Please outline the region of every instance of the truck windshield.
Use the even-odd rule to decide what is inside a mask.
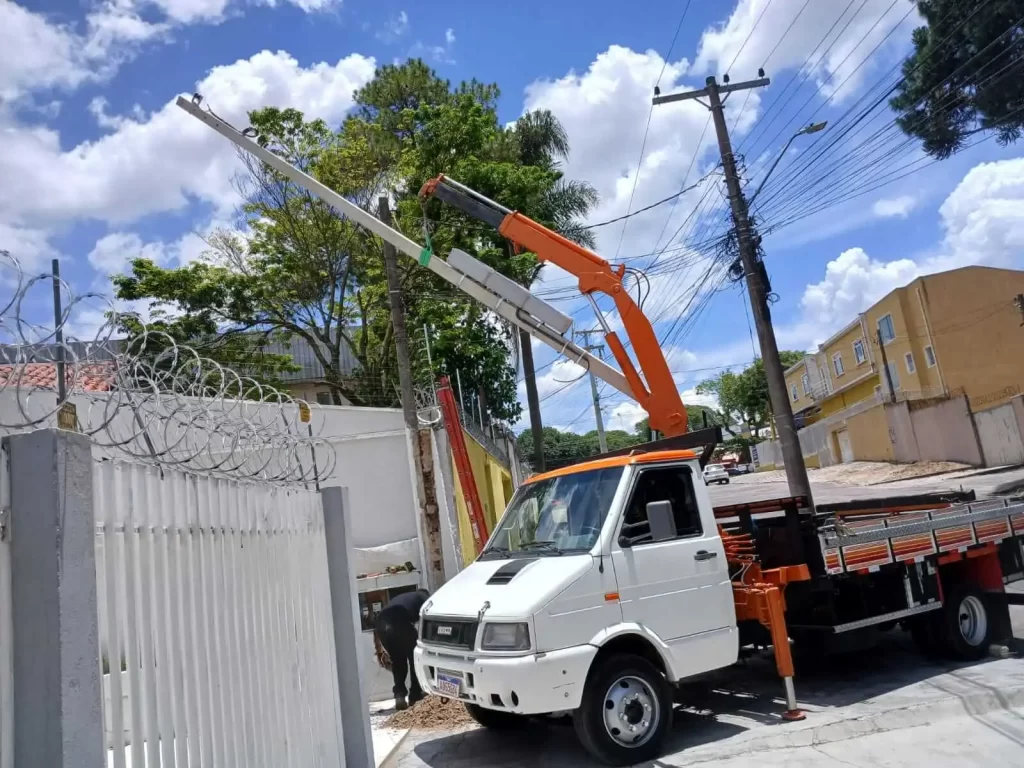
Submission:
[[[568,551],[586,551],[592,548],[598,537],[618,486],[624,468],[620,466],[560,476],[523,485],[517,492],[495,530],[482,556],[491,557],[507,556],[514,552],[527,552],[538,555],[556,555]]]

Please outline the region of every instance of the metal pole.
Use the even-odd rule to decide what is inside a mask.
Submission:
[[[536,384],[535,367],[532,349],[532,341],[530,335],[524,331],[520,330],[519,338],[530,421],[534,453],[533,460],[533,467],[536,472],[544,472],[545,464],[543,452],[544,440],[539,395]]]
[[[62,328],[63,322],[60,271],[59,264],[59,259],[53,258],[52,263],[52,277],[56,356],[57,391],[59,403],[63,403],[67,400],[65,364],[65,350],[63,344],[63,333]]]
[[[608,450],[600,403],[600,399],[596,379],[593,374],[589,375],[591,387],[600,452],[605,454]],[[600,358],[603,345],[589,345],[590,334],[598,332],[596,331],[578,331],[578,335],[583,337],[583,348],[595,354]]]
[[[460,371],[457,368],[456,372],[456,376],[459,394],[459,399],[460,409],[464,415],[465,411],[466,412],[461,381]]]
[[[768,85],[770,81],[766,78],[747,82],[719,86],[713,76],[706,79],[706,88],[700,91],[655,98],[655,104],[706,96],[716,130],[733,218],[735,223],[739,253],[743,266],[754,319],[757,329],[772,409],[779,434],[790,493],[795,496],[804,496],[811,502],[811,491],[789,398],[786,392],[785,378],[771,321],[765,286],[761,280],[760,266],[752,239],[752,229],[748,219],[747,204],[743,196],[720,94]]]

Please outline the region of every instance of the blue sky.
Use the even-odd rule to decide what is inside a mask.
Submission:
[[[176,95],[200,89],[216,111],[242,123],[246,110],[266,105],[293,106],[337,124],[351,105],[351,93],[370,78],[376,65],[419,55],[452,81],[473,77],[501,85],[501,119],[512,121],[526,109],[550,108],[566,126],[573,149],[565,172],[595,184],[602,198],[589,223],[620,217],[705,179],[694,191],[621,224],[599,228],[599,253],[649,271],[652,290],[646,304],[688,402],[702,402],[689,392],[701,378],[753,358],[743,292],[714,278],[704,282],[708,241],[722,230],[724,206],[706,110],[693,102],[650,109],[650,97],[656,81],[664,92],[700,87],[709,73],[748,80],[762,65],[774,82],[764,91],[733,95],[726,107],[751,191],[788,137],[811,120],[829,119],[830,129],[795,141],[762,194],[764,221],[776,225],[763,244],[777,302],[772,308],[781,347],[808,350],[880,296],[920,273],[970,263],[1017,266],[1024,235],[1024,162],[1021,147],[984,142],[943,163],[928,165],[914,145],[900,146],[885,105],[870,115],[870,130],[832,145],[835,136],[895,78],[892,67],[908,52],[910,31],[919,22],[910,0],[809,3],[805,0],[654,2],[639,7],[609,2],[431,3],[283,0],[244,3],[233,0],[104,0],[83,2],[0,0],[0,136],[0,244],[36,271],[55,255],[76,291],[110,292],[106,276],[141,254],[172,265],[199,257],[205,233],[228,223],[238,198],[229,183],[237,162],[229,145],[170,105]],[[545,423],[583,431],[593,426],[587,383],[571,363],[554,362],[546,349],[538,350]],[[563,274],[549,268],[537,290],[577,319],[577,328],[593,328],[596,321]],[[605,390],[605,422],[627,428],[642,415],[634,403]],[[103,306],[97,302],[75,319],[86,329]],[[830,207],[782,227],[824,200]],[[802,162],[831,148],[799,174]],[[892,179],[905,163],[914,174]],[[881,138],[863,141],[877,128]]]

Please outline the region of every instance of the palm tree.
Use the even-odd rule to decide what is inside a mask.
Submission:
[[[567,179],[559,169],[562,161],[568,159],[570,149],[568,136],[558,119],[548,110],[534,110],[525,114],[518,119],[511,131],[515,140],[519,161],[524,164],[545,168],[559,174],[556,183],[551,187],[535,213],[542,220],[547,222],[561,235],[588,248],[594,248],[596,241],[593,234],[583,223],[591,208],[597,204],[599,198],[596,189],[587,182]]]

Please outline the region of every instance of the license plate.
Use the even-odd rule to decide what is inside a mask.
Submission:
[[[440,694],[454,697],[458,697],[461,693],[461,688],[463,679],[461,675],[453,673],[438,671],[436,678],[436,685],[437,689]]]

